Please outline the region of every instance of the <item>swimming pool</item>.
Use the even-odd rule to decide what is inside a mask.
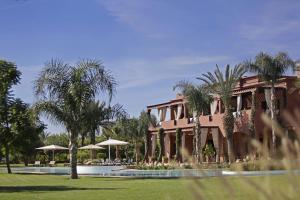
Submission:
[[[167,178],[176,177],[205,177],[228,176],[256,176],[275,175],[279,175],[289,173],[285,170],[261,171],[250,171],[236,172],[222,169],[212,170],[185,169],[165,170],[138,170],[128,169],[124,166],[77,166],[77,170],[79,175],[88,175],[108,177],[150,177],[163,177]],[[49,174],[67,175],[71,172],[69,167],[18,167],[16,168],[12,168],[13,173],[26,173]],[[6,172],[6,168],[0,168],[0,172]],[[300,174],[300,170],[293,170],[294,173]]]

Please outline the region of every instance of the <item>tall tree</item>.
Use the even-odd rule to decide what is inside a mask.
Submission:
[[[141,144],[143,141],[143,136],[142,132],[139,131],[139,120],[136,118],[127,118],[129,119],[125,119],[121,120],[121,124],[120,129],[122,134],[128,138],[134,145],[134,149],[136,161],[138,163],[140,160],[140,154]]]
[[[45,67],[35,82],[35,93],[39,98],[39,102],[36,103],[35,108],[39,113],[43,113],[54,121],[64,125],[69,134],[70,166],[71,164],[71,178],[74,179],[78,178],[77,171],[77,143],[78,135],[83,131],[84,111],[88,104],[94,101],[97,95],[101,93],[107,93],[110,101],[112,98],[115,91],[116,82],[113,76],[104,67],[101,62],[94,60],[82,60],[72,66],[59,60],[53,59],[47,63]]]
[[[148,158],[150,143],[150,138],[148,133],[150,125],[151,126],[155,127],[155,126],[157,122],[155,115],[151,115],[144,111],[143,110],[140,114],[139,118],[139,122],[138,127],[139,131],[143,137],[144,138],[144,142],[145,150],[143,161],[146,161],[147,157]]]
[[[11,62],[3,61],[5,60],[0,60],[0,140],[3,145],[5,148],[5,153],[7,169],[8,173],[11,173],[9,154],[10,146],[13,140],[13,134],[11,130],[11,118],[10,107],[13,101],[12,92],[11,90],[12,86],[18,84],[20,80],[21,72],[17,70],[17,68],[15,64]]]
[[[81,136],[82,142],[82,147],[84,144],[84,140],[87,135],[89,135],[92,144],[95,144],[95,140],[96,132],[99,132],[100,127],[105,128],[109,128],[114,124],[115,120],[123,118],[126,118],[128,114],[120,104],[116,104],[112,106],[107,106],[105,102],[96,101],[92,101],[94,102],[89,103],[84,110],[84,119],[83,123],[84,125],[84,129]]]
[[[11,106],[10,110],[12,119],[11,126],[11,131],[14,133],[15,137],[13,141],[12,145],[16,151],[20,153],[24,162],[25,166],[27,166],[30,160],[33,159],[35,148],[43,144],[41,140],[40,135],[44,130],[45,126],[38,118],[29,107],[29,105],[24,103],[20,99],[16,99]]]
[[[225,133],[227,140],[228,150],[228,154],[229,162],[234,161],[233,140],[234,118],[231,108],[231,100],[233,91],[236,85],[242,76],[245,72],[245,68],[240,65],[236,65],[232,70],[228,64],[225,70],[225,75],[219,68],[217,64],[214,73],[209,72],[201,75],[203,76],[196,78],[200,80],[207,84],[207,88],[213,93],[219,95],[222,101],[225,108],[225,112],[223,118],[223,122]]]
[[[176,154],[175,158],[179,163],[181,159],[181,148],[180,150],[182,143],[181,139],[182,135],[182,130],[179,128],[177,128],[176,131]]]
[[[275,94],[275,85],[278,81],[286,72],[289,68],[295,69],[295,62],[291,59],[287,53],[281,52],[274,56],[272,56],[266,53],[260,52],[262,53],[257,54],[254,61],[249,60],[243,63],[246,68],[251,72],[257,73],[259,77],[269,84],[270,84],[271,90],[271,98],[270,105],[271,119],[272,121],[276,121],[276,110],[275,103],[276,99]],[[276,138],[274,125],[272,123],[272,149],[273,155],[276,151],[277,137]]]
[[[165,146],[164,141],[164,139],[165,135],[163,127],[162,129],[161,127],[158,131],[158,143],[157,141],[159,151],[158,154],[158,160],[156,161],[161,162],[162,162],[162,159],[164,155],[165,151],[164,144]]]
[[[195,155],[197,159],[197,162],[202,162],[201,141],[201,127],[200,120],[199,118],[202,113],[208,111],[210,107],[210,104],[212,100],[212,98],[208,93],[203,86],[196,86],[189,82],[185,81],[179,81],[173,88],[173,90],[178,89],[176,88],[180,89],[181,93],[187,98],[187,104],[189,108],[189,110],[193,113],[194,117],[195,128],[194,131],[194,141],[193,148],[196,155]]]

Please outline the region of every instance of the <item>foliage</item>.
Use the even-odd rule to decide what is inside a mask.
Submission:
[[[5,150],[5,154],[7,166],[8,173],[11,173],[9,158],[9,152],[11,143],[14,141],[15,137],[14,133],[11,130],[12,117],[12,113],[10,113],[10,107],[13,102],[13,97],[11,89],[14,85],[18,84],[20,80],[21,72],[17,70],[17,68],[15,64],[11,62],[3,61],[5,60],[0,60],[0,140],[2,144],[0,144],[0,146],[4,144]]]
[[[276,55],[274,57],[266,53],[262,52],[258,53],[260,54],[257,54],[254,61],[249,60],[244,62],[243,65],[251,72],[257,73],[259,77],[260,77],[265,81],[269,83],[275,83],[285,74],[287,70],[291,68],[294,69],[295,67],[295,62],[290,58],[288,54],[284,52],[280,52]]]
[[[271,116],[272,121],[276,121],[277,115],[276,117],[275,98],[275,85],[278,81],[286,72],[289,68],[295,69],[295,62],[291,59],[287,53],[281,52],[280,52],[276,55],[274,57],[266,53],[261,52],[256,56],[254,61],[248,60],[250,61],[245,61],[243,64],[249,71],[257,73],[259,77],[271,85],[271,100],[270,104]],[[271,127],[272,131],[272,146],[273,154],[275,155],[276,148],[277,142],[277,137],[276,137],[274,128],[273,126]]]
[[[108,107],[105,102],[93,101],[92,100],[86,107],[83,112],[84,120],[83,124],[84,124],[83,130],[81,134],[82,141],[80,145],[84,146],[84,140],[88,133],[92,144],[95,144],[95,137],[96,133],[99,133],[100,129],[100,127],[108,129],[114,122],[112,121],[123,118],[126,118],[128,115],[121,105],[117,104],[112,106],[108,105]]]
[[[95,101],[97,95],[104,92],[108,94],[109,101],[111,100],[115,91],[116,82],[113,76],[104,67],[101,62],[94,60],[82,60],[72,66],[61,61],[54,59],[47,63],[45,67],[35,82],[35,93],[39,98],[39,102],[36,102],[35,109],[38,113],[42,113],[55,122],[64,125],[69,134],[70,147],[71,178],[78,178],[76,166],[77,164],[77,143],[78,135],[83,131],[86,124],[84,114],[86,108],[91,102]]]
[[[179,81],[173,88],[173,90],[178,89],[180,89],[182,94],[187,98],[187,104],[189,109],[188,110],[193,112],[195,122],[194,120],[195,125],[193,143],[193,150],[194,154],[196,157],[198,162],[202,162],[201,149],[201,126],[199,118],[200,116],[203,112],[207,112],[209,110],[212,99],[205,87],[204,88],[201,84],[200,86],[196,86],[189,82],[185,81]]]
[[[181,157],[181,146],[182,140],[181,142],[182,132],[180,128],[177,128],[176,131],[176,158],[174,158],[178,161],[180,161]]]
[[[208,92],[205,87],[202,86],[204,85],[196,86],[191,83],[187,81],[179,81],[173,88],[173,90],[178,89],[180,90],[183,95],[187,98],[187,104],[191,112],[195,112],[197,116],[200,116],[204,111],[204,113],[208,112],[210,107],[210,103],[212,102],[212,97],[208,93]]]
[[[165,135],[163,127],[162,129],[161,127],[158,131],[158,150],[159,148],[158,161],[161,162],[162,162],[162,159],[164,155],[165,150],[164,147],[164,139]]]
[[[198,77],[197,79],[201,80],[205,83],[208,90],[212,93],[219,95],[225,107],[225,111],[223,119],[223,123],[226,137],[227,138],[228,152],[229,161],[231,162],[234,161],[233,143],[233,139],[234,117],[231,110],[231,99],[233,91],[237,83],[245,72],[245,68],[241,65],[237,65],[232,70],[228,64],[225,70],[225,75],[217,65],[217,69],[213,73],[209,72],[205,74],[202,74],[202,77]]]
[[[204,148],[202,150],[203,155],[206,156],[210,157],[215,155],[215,150],[211,144],[206,144]]]
[[[149,154],[149,148],[151,144],[150,137],[149,133],[148,135],[149,128],[150,126],[155,127],[156,123],[157,125],[157,120],[155,116],[151,114],[150,116],[148,112],[142,111],[140,114],[139,118],[139,122],[138,129],[141,134],[142,136],[143,134],[144,142],[144,148],[145,146],[144,152],[144,156],[143,160],[145,161],[147,158]]]
[[[129,145],[125,148],[127,148],[127,152],[128,154],[131,150],[131,144],[134,144],[135,158],[138,163],[140,160],[140,156],[143,152],[146,155],[149,153],[147,153],[149,146],[148,130],[151,123],[152,125],[156,124],[156,119],[154,115],[150,115],[144,111],[142,111],[139,117],[140,118],[120,118],[116,123],[111,129],[111,131],[107,130],[106,132],[111,132],[122,139],[129,141]],[[143,146],[144,144],[144,148],[142,148]],[[143,157],[145,158],[146,156]]]
[[[65,133],[60,133],[58,134],[51,134],[48,136],[47,137],[43,142],[44,142],[44,145],[53,145],[53,144],[61,146],[66,147],[68,146],[69,140],[68,135]]]
[[[13,123],[11,125],[11,131],[15,133],[15,138],[12,144],[16,152],[21,153],[21,158],[27,166],[29,162],[33,162],[35,153],[35,148],[42,145],[42,142],[40,138],[40,134],[44,131],[45,125],[41,123],[37,116],[36,117],[31,109],[30,109],[28,104],[23,103],[20,99],[16,99],[14,103],[12,104],[10,109],[12,114]]]

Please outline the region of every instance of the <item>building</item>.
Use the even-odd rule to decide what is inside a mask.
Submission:
[[[270,90],[268,85],[264,82],[260,80],[258,76],[253,76],[249,77],[242,77],[233,92],[232,101],[233,114],[235,118],[234,133],[233,139],[235,158],[242,159],[249,154],[249,139],[250,135],[249,130],[249,122],[251,114],[251,109],[255,101],[255,117],[254,124],[256,132],[255,138],[262,142],[264,139],[264,133],[267,132],[270,136],[272,131],[264,125],[261,119],[261,113],[269,112],[270,98]],[[164,135],[165,155],[170,159],[174,158],[176,151],[176,129],[181,127],[182,133],[182,146],[191,156],[193,149],[193,138],[194,120],[188,109],[186,98],[181,95],[177,95],[176,99],[166,102],[147,106],[148,113],[154,112],[158,112],[158,126],[149,128],[149,137],[151,141],[151,148],[149,157],[154,156],[158,130],[163,127],[165,133]],[[206,144],[211,144],[215,150],[215,155],[213,159],[217,162],[225,161],[227,153],[227,144],[223,126],[222,118],[224,114],[224,108],[219,97],[215,96],[210,108],[210,112],[200,116],[201,130],[201,145],[202,149]],[[292,111],[296,108],[300,108],[299,90],[294,86],[298,75],[300,79],[300,69],[296,76],[285,76],[280,79],[276,85],[276,101],[277,115],[286,129],[292,129],[287,122],[285,122],[282,114],[284,110]],[[271,137],[269,137],[269,145],[271,142]],[[255,100],[252,102],[252,97]],[[300,67],[298,64],[298,70]]]

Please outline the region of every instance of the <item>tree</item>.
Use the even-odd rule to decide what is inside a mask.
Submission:
[[[134,145],[135,159],[137,163],[140,161],[140,154],[141,144],[143,140],[143,136],[142,132],[139,131],[139,120],[136,118],[127,118],[129,119],[125,119],[121,120],[120,125],[121,134],[128,138]]]
[[[45,126],[38,118],[29,107],[29,105],[24,103],[20,99],[16,99],[11,106],[10,110],[12,119],[11,127],[11,131],[14,133],[15,137],[11,145],[16,149],[16,151],[20,153],[24,162],[25,166],[27,166],[30,160],[33,159],[35,148],[42,145],[42,140],[41,142],[40,134],[44,131]]]
[[[141,135],[143,135],[145,147],[145,151],[143,160],[144,162],[147,158],[149,153],[149,148],[151,144],[149,143],[151,142],[150,139],[148,132],[149,131],[149,127],[151,126],[155,127],[155,126],[157,122],[155,115],[151,115],[144,111],[143,110],[140,114],[139,119],[139,123],[138,128]]]
[[[13,101],[12,92],[11,90],[12,86],[18,84],[20,80],[21,72],[17,70],[17,68],[15,64],[11,62],[3,61],[5,60],[0,60],[0,140],[3,145],[5,148],[5,153],[7,169],[8,173],[11,173],[9,154],[10,146],[14,138],[14,136],[11,130],[11,118],[10,107]]]
[[[112,126],[117,119],[126,118],[128,114],[126,112],[120,104],[116,104],[112,106],[106,106],[106,102],[94,101],[90,103],[89,103],[84,110],[83,117],[84,115],[84,131],[82,131],[81,139],[82,139],[81,145],[83,146],[85,137],[89,134],[91,141],[92,144],[95,144],[95,140],[96,132],[99,132],[100,127],[104,128],[108,128]]]
[[[107,93],[110,102],[115,92],[116,83],[114,77],[104,67],[101,62],[94,60],[81,60],[72,66],[59,60],[53,59],[47,63],[45,67],[35,82],[35,93],[39,100],[34,107],[38,113],[44,113],[49,118],[56,122],[64,125],[69,135],[70,164],[71,166],[71,178],[74,179],[78,178],[77,171],[77,142],[78,136],[84,129],[84,110],[91,102],[95,101],[96,96],[101,93]]]
[[[181,92],[187,99],[187,104],[189,108],[189,110],[193,112],[195,124],[194,135],[194,139],[193,148],[196,155],[197,162],[202,162],[201,143],[201,126],[199,118],[202,113],[208,111],[210,107],[210,104],[212,100],[212,98],[208,93],[203,86],[196,86],[189,82],[185,81],[179,81],[173,88],[173,90],[177,89],[177,88],[181,90]]]
[[[158,160],[156,161],[161,162],[162,162],[162,159],[164,155],[165,150],[164,145],[164,139],[165,135],[163,127],[162,129],[161,127],[158,131],[158,147],[159,151],[158,156]]]
[[[181,148],[180,150],[182,142],[182,140],[181,142],[182,132],[180,128],[177,128],[176,131],[176,160],[179,162],[181,158]]]
[[[275,92],[275,85],[278,81],[286,72],[289,68],[295,68],[295,62],[291,59],[287,53],[281,52],[280,52],[276,55],[274,57],[266,53],[261,52],[256,56],[254,61],[249,60],[243,63],[246,68],[251,72],[257,73],[259,77],[269,84],[270,84],[271,90],[271,98],[270,105],[271,119],[272,121],[276,121],[276,114],[275,99],[276,101]],[[275,130],[273,122],[272,125],[272,151],[274,155],[276,151],[277,138],[275,134]]]
[[[245,72],[245,68],[240,65],[236,65],[232,70],[228,64],[225,69],[225,73],[224,75],[216,64],[217,69],[213,73],[209,72],[201,75],[203,76],[196,79],[202,80],[206,84],[208,89],[213,93],[219,95],[222,101],[225,108],[225,112],[223,118],[223,122],[225,133],[227,140],[228,150],[228,154],[229,162],[234,161],[233,140],[234,118],[231,108],[231,100],[233,91],[237,83]]]
[[[113,129],[115,130],[114,132],[120,135],[124,136],[134,144],[134,148],[136,160],[137,164],[140,160],[141,148],[143,141],[145,144],[145,150],[144,159],[145,161],[147,154],[148,156],[149,147],[150,143],[148,135],[149,125],[152,124],[156,124],[156,117],[152,115],[150,115],[144,111],[142,111],[139,117],[140,118],[125,118],[119,119]]]

